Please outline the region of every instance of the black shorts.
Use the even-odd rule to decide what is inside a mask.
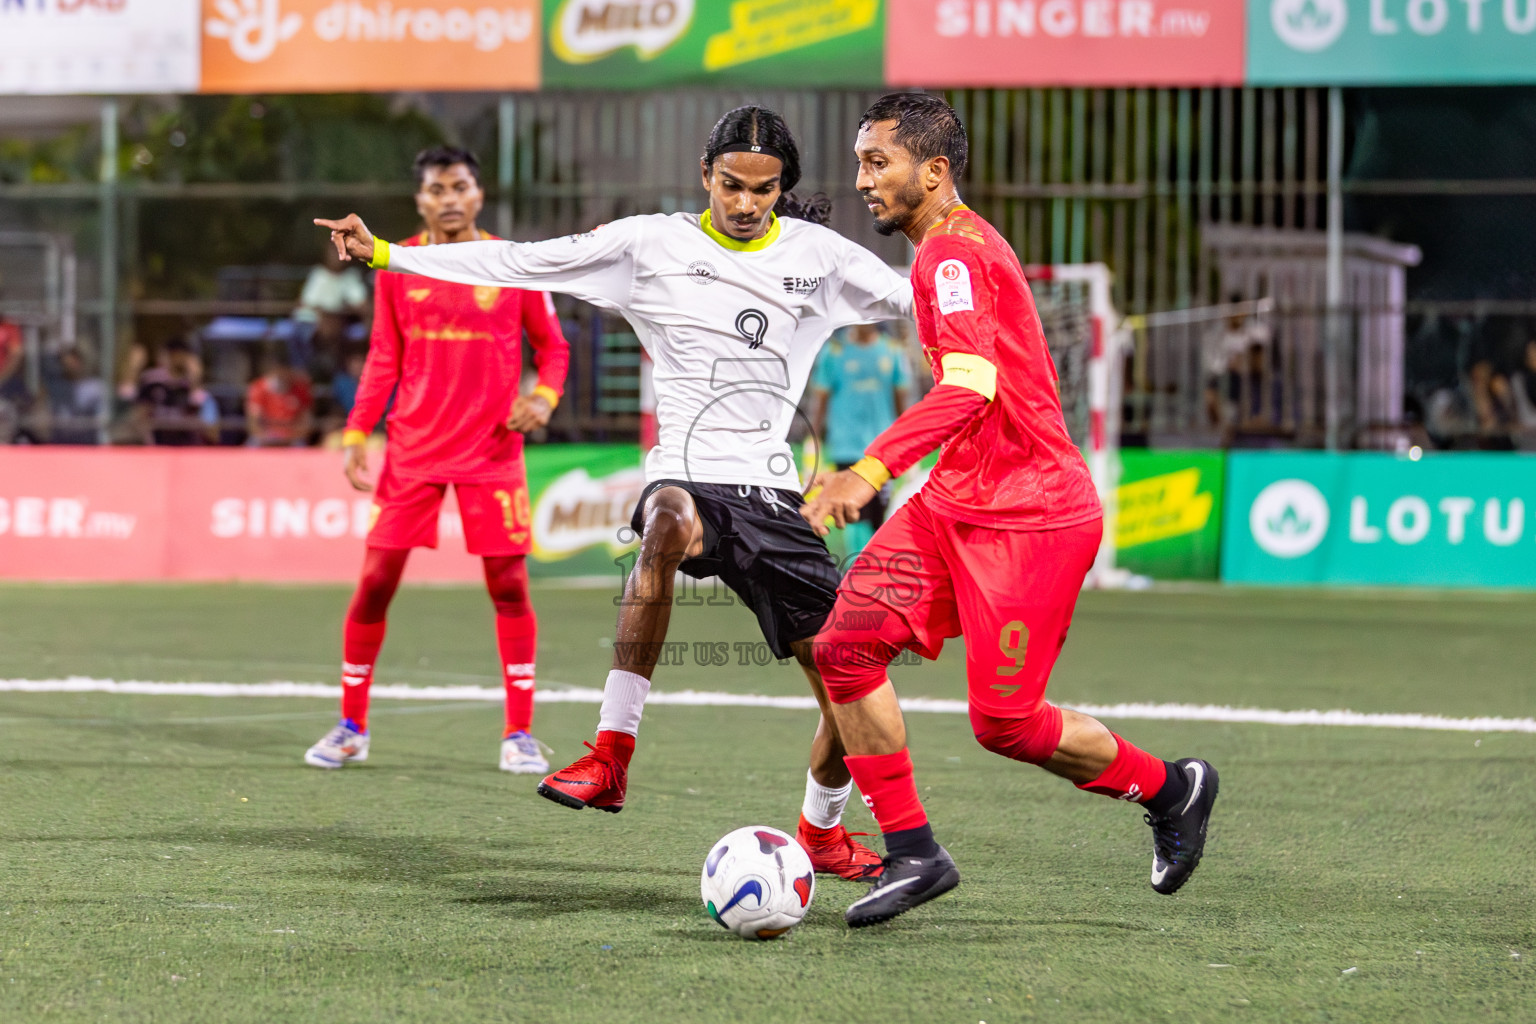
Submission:
[[[793,656],[789,644],[816,636],[834,606],[841,573],[825,544],[798,513],[804,498],[794,491],[749,485],[701,483],[667,479],[650,482],[642,493],[630,522],[637,534],[643,533],[643,512],[649,496],[662,487],[677,487],[691,494],[705,531],[701,555],[681,561],[678,569],[692,578],[719,577],[755,614],[771,651],[780,660]]]

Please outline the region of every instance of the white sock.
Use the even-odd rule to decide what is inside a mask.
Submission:
[[[599,731],[617,731],[637,736],[643,706],[651,684],[649,680],[635,673],[621,670],[611,670],[605,683],[604,694],[600,710]]]
[[[808,823],[815,827],[825,829],[834,827],[839,824],[852,790],[852,781],[839,788],[834,789],[819,784],[808,769],[806,791],[802,809],[802,813]]]

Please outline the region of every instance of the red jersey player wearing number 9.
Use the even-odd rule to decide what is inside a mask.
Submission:
[[[506,697],[506,713],[499,767],[518,774],[546,773],[548,762],[531,733],[537,624],[529,597],[525,557],[531,548],[531,514],[523,457],[523,432],[546,424],[560,397],[570,352],[546,293],[455,284],[381,271],[377,277],[373,337],[345,438],[348,479],[356,489],[367,491],[365,442],[392,397],[387,455],[377,486],[363,572],[344,625],[342,722],[306,752],[305,762],[324,769],[367,758],[370,739],[367,724],[369,689],[386,628],[386,613],[412,548],[437,546],[439,510],[452,483],[469,552],[483,556],[486,583],[496,611],[496,631]],[[400,245],[426,245],[490,238],[474,224],[484,201],[475,157],[464,150],[437,148],[417,156],[417,205],[427,230]],[[525,330],[534,349],[539,381],[531,396],[520,396],[522,337]]]
[[[1130,744],[1095,720],[1045,701],[1046,682],[1067,634],[1076,599],[1099,546],[1103,522],[1094,483],[1063,422],[1055,372],[1022,268],[1007,241],[959,200],[955,184],[966,163],[966,133],[954,111],[937,96],[895,93],[878,101],[862,118],[856,150],[860,164],[858,184],[883,234],[902,230],[917,247],[912,276],[918,334],[938,385],[868,446],[863,461],[822,479],[823,490],[801,510],[812,527],[852,520],[880,486],[941,444],[941,456],[922,490],[882,526],[846,575],[814,650],[848,754],[845,761],[884,833],[885,869],[871,892],[848,908],[846,919],[855,928],[887,920],[953,888],[960,878],[951,856],[936,843],[915,786],[902,716],[885,668],[902,649],[935,659],[947,638],[965,635],[971,722],[979,743],[1004,756],[1043,767],[1086,790],[1144,805],[1154,834],[1152,886],[1158,893],[1175,893],[1198,864],[1217,787],[1216,771],[1198,758],[1168,763]]]

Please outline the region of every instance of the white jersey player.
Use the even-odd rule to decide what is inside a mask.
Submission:
[[[711,206],[705,213],[629,217],[579,235],[537,243],[473,242],[455,246],[395,248],[373,237],[359,219],[321,221],[345,253],[379,267],[473,285],[529,288],[566,293],[625,316],[653,361],[659,441],[646,460],[647,486],[631,520],[642,546],[626,585],[595,746],[588,755],[541,781],[539,793],[568,807],[621,811],[642,707],[669,623],[675,571],[721,579],[754,611],[773,655],[799,660],[822,707],[797,837],[819,870],[868,881],[880,873],[880,857],[850,837],[840,822],[852,785],[809,646],[833,605],[840,573],[823,542],[799,515],[799,480],[786,436],[817,354],[828,334],[845,325],[912,316],[909,283],[866,250],[825,228],[826,199],[802,203],[789,193],[800,176],[797,144],[778,114],[760,107],[742,107],[725,114],[712,131],[700,167]]]

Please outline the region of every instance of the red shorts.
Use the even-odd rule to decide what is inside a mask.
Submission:
[[[510,468],[506,480],[490,483],[453,483],[454,490],[468,552],[481,556],[522,556],[530,553],[532,515],[524,470],[520,464]],[[437,548],[441,507],[449,484],[395,476],[386,464],[376,487],[367,544],[374,549]]]
[[[989,715],[1011,719],[1030,716],[1041,706],[1049,675],[1065,642],[1078,594],[1099,550],[1103,520],[1055,530],[1028,531],[990,528],[959,522],[935,512],[919,494],[902,506],[878,531],[844,576],[829,624],[847,638],[850,629],[875,625],[870,612],[893,612],[896,624],[882,616],[878,631],[882,639],[936,660],[946,638],[965,635],[970,704]]]

